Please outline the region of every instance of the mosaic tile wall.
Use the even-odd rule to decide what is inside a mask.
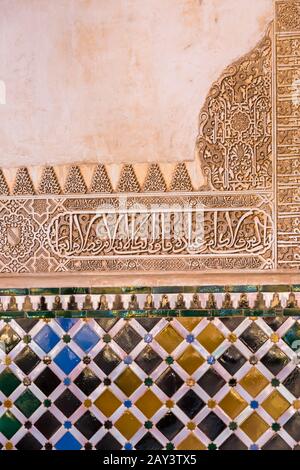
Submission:
[[[250,318],[178,318],[174,319],[144,318],[120,319],[114,318],[84,319],[9,319],[0,321],[0,448],[5,449],[79,449],[149,449],[210,449],[297,449],[300,438],[300,373],[296,351],[300,336],[300,320],[294,317]]]

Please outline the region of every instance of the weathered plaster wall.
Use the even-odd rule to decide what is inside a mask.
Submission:
[[[0,0],[0,79],[6,84],[6,104],[0,104],[0,165],[7,167],[23,165],[57,164],[78,161],[103,161],[108,162],[193,160],[198,114],[211,84],[228,64],[250,50],[262,35],[272,17],[272,0],[169,0]]]

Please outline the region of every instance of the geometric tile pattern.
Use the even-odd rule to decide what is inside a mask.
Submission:
[[[209,318],[58,319],[32,320],[28,319],[0,320],[0,448],[25,450],[134,449],[156,450],[161,449],[195,450],[298,449],[300,440],[300,371],[296,340],[300,324],[300,318]]]

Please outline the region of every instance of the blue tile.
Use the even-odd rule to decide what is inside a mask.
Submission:
[[[60,340],[59,336],[47,325],[45,325],[37,334],[33,339],[40,347],[44,352],[49,353]]]
[[[55,444],[55,448],[58,450],[80,450],[82,446],[69,431]]]
[[[67,332],[69,331],[78,320],[77,319],[69,318],[56,318],[56,322]]]
[[[87,353],[97,344],[100,339],[98,335],[87,325],[84,325],[73,338],[73,339],[76,343],[83,351]]]
[[[55,358],[54,361],[67,376],[77,365],[80,361],[80,358],[67,346],[66,345],[59,353]]]

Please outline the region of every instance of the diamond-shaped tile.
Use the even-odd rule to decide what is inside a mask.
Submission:
[[[115,379],[115,383],[123,392],[128,397],[141,385],[142,381],[133,371],[133,370],[128,367],[126,367],[122,373]]]
[[[28,418],[38,409],[41,404],[41,401],[27,388],[15,401],[15,405],[23,414],[26,418]]]
[[[203,357],[201,355],[193,346],[189,345],[182,354],[181,354],[177,360],[177,363],[190,375],[192,375],[205,361]]]
[[[119,320],[118,318],[98,318],[100,319],[95,319],[95,322],[98,323],[101,328],[106,332],[110,331],[112,328]]]
[[[217,349],[224,340],[225,338],[222,332],[211,322],[200,332],[200,333],[197,338],[197,339],[202,346],[210,353],[211,353]]]
[[[219,405],[228,416],[232,419],[236,418],[247,406],[247,402],[240,396],[238,392],[232,389],[228,393],[220,402]]]
[[[128,354],[134,349],[141,340],[142,339],[138,332],[133,328],[131,326],[129,323],[125,323],[127,324],[115,335],[114,340],[124,351]]]
[[[258,351],[263,344],[268,340],[268,335],[253,321],[245,331],[239,337],[242,342],[254,353]]]
[[[95,448],[98,450],[103,450],[108,451],[115,450],[119,450],[123,447],[122,446],[115,438],[112,434],[108,432],[104,436],[96,445]]]
[[[98,335],[91,329],[89,325],[85,324],[76,334],[73,338],[75,342],[83,351],[87,353],[91,351],[99,341],[100,339]]]
[[[282,437],[277,434],[275,434],[271,439],[262,446],[262,450],[267,450],[271,451],[274,450],[291,450],[291,448],[288,444]]]
[[[267,378],[256,368],[252,367],[243,378],[239,382],[242,387],[253,397],[255,397],[267,386],[269,382]]]
[[[20,336],[13,330],[9,324],[6,324],[2,330],[0,332],[0,350],[4,351],[7,355],[20,341]]]
[[[84,436],[85,438],[89,439],[102,427],[102,423],[95,417],[95,415],[88,410],[76,421],[75,426]]]
[[[183,340],[183,338],[171,325],[167,325],[166,327],[155,336],[155,339],[162,348],[170,354],[171,353],[175,350]]]
[[[160,320],[160,318],[148,318],[144,317],[146,318],[137,318],[136,320],[143,328],[149,332],[150,331],[154,328]]]
[[[295,367],[295,368],[286,378],[283,382],[283,384],[289,391],[291,393],[297,398],[299,398],[300,396],[300,371],[298,367]]]
[[[20,368],[25,375],[29,375],[40,362],[40,359],[35,353],[29,346],[27,346],[15,357],[14,361],[16,365]]]
[[[173,369],[169,367],[162,373],[156,381],[156,383],[161,390],[169,397],[171,397],[177,392],[184,382],[181,378]]]
[[[38,319],[22,318],[15,320],[22,329],[27,333],[29,333],[32,329],[39,321]]]
[[[222,318],[220,319],[225,326],[231,331],[234,331],[244,320],[244,318],[242,317],[231,317],[233,318],[227,317],[229,318]]]
[[[135,404],[142,412],[145,416],[149,419],[155,414],[162,405],[162,403],[159,399],[151,390],[147,390],[136,402]]]
[[[17,450],[24,450],[28,451],[29,450],[34,451],[41,450],[42,446],[42,444],[30,433],[26,433],[22,438],[15,446]]]
[[[49,396],[58,386],[61,383],[60,380],[49,367],[46,367],[38,376],[35,380],[34,382],[37,387],[47,396]]]
[[[95,375],[95,374],[90,368],[86,367],[81,372],[74,381],[76,385],[85,395],[89,396],[101,383],[101,381],[99,377]]]
[[[162,360],[162,359],[148,344],[138,355],[135,360],[135,361],[143,371],[149,375],[161,364]]]
[[[94,405],[107,417],[109,417],[121,406],[122,402],[114,395],[110,389],[107,389],[95,400]]]
[[[283,426],[286,431],[296,442],[300,442],[300,416],[299,412],[296,412]]]
[[[230,375],[235,375],[238,370],[243,366],[246,361],[245,357],[242,354],[234,345],[232,345],[219,357],[218,361],[227,371]]]
[[[95,364],[107,375],[108,375],[120,364],[121,360],[120,358],[110,346],[106,345],[97,355],[94,359]]]
[[[56,318],[56,322],[62,327],[64,331],[68,332],[79,320],[74,318]]]
[[[264,318],[265,323],[274,331],[277,331],[287,319],[286,317],[266,317],[268,318]]]
[[[16,376],[9,368],[6,368],[1,372],[0,377],[0,391],[7,397],[11,395],[18,386],[19,386],[21,382]]]
[[[11,439],[17,431],[21,428],[21,424],[17,418],[15,417],[11,411],[8,410],[1,416],[0,421],[0,433],[2,433],[7,439]]]
[[[177,321],[189,331],[192,332],[195,328],[202,320],[201,318],[195,318],[197,317],[191,318],[186,317],[182,317],[177,319]]]
[[[214,412],[210,412],[198,425],[199,429],[212,441],[213,441],[223,432],[226,427],[226,425]]]
[[[73,451],[80,450],[82,446],[78,440],[69,432],[68,432],[55,444],[55,448],[62,451],[69,450]]]
[[[141,426],[141,424],[137,418],[129,411],[125,411],[115,423],[115,426],[122,435],[128,440],[129,440],[134,436]]]
[[[220,450],[226,450],[230,451],[234,450],[238,450],[242,451],[247,450],[247,446],[234,434],[231,434],[219,447]]]
[[[205,450],[206,448],[204,444],[192,433],[190,433],[186,438],[177,445],[177,450],[182,450],[186,451],[191,450]]]
[[[273,345],[270,349],[261,359],[261,363],[275,376],[290,362],[290,360],[286,354],[277,346]]]
[[[167,414],[160,419],[156,426],[159,431],[170,441],[172,441],[175,436],[179,433],[184,426],[184,425],[172,412],[168,412]]]
[[[36,421],[35,426],[47,439],[49,439],[57,432],[61,425],[60,421],[49,411],[48,410]]]
[[[212,397],[223,387],[226,382],[223,378],[215,369],[211,367],[207,371],[204,375],[202,375],[198,381],[199,386],[211,397]]]
[[[138,443],[135,445],[135,449],[140,450],[145,450],[143,451],[150,450],[160,450],[164,447],[163,446],[150,432],[147,432]]]
[[[80,362],[80,359],[74,351],[67,346],[66,346],[58,353],[54,360],[54,361],[67,376]]]
[[[269,415],[275,420],[276,420],[290,407],[290,403],[276,390],[274,390],[263,402],[261,406],[262,406]]]
[[[191,389],[187,391],[187,392],[177,403],[177,404],[182,411],[191,419],[192,419],[204,408],[205,404],[205,402]]]
[[[298,350],[300,345],[300,324],[296,321],[293,325],[285,334],[282,338],[289,347],[294,350]]]
[[[33,339],[45,353],[49,353],[56,345],[60,340],[60,338],[59,337],[49,325],[45,325],[35,336]]]
[[[240,426],[243,431],[244,431],[253,442],[256,442],[269,428],[269,426],[258,413],[254,412],[253,412],[250,416],[246,418]]]
[[[81,404],[81,401],[73,394],[69,388],[66,388],[60,396],[55,400],[55,404],[58,409],[68,418],[76,411]]]

